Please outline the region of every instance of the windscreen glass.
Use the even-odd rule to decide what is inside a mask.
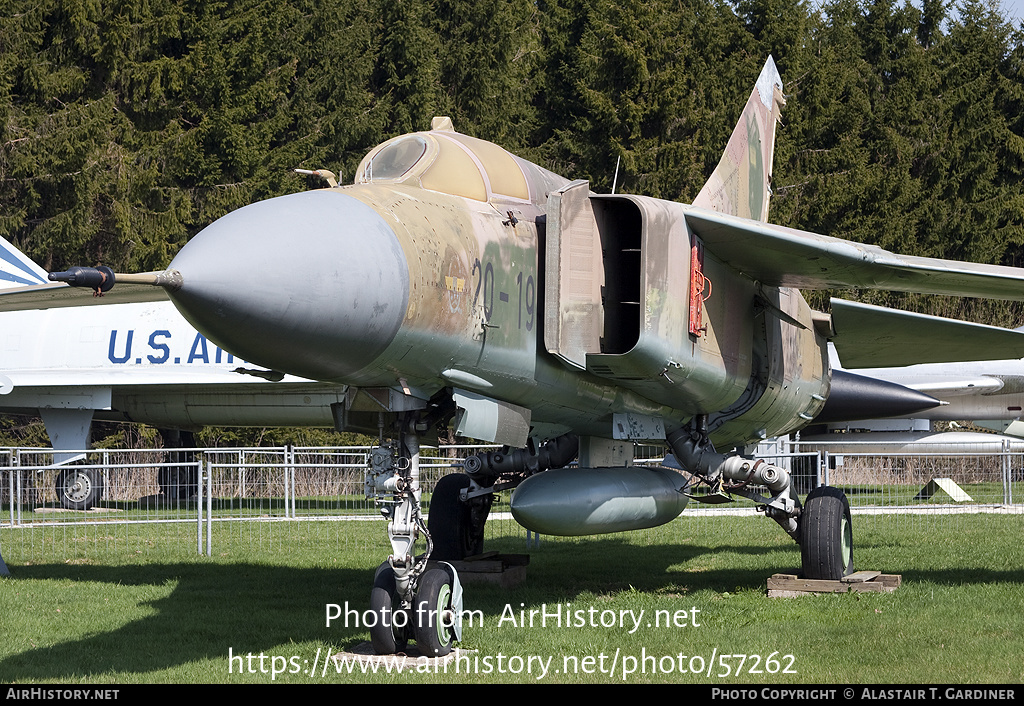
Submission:
[[[418,136],[407,136],[388,145],[374,156],[367,167],[366,179],[370,181],[398,179],[409,171],[425,153],[427,149],[426,141]]]

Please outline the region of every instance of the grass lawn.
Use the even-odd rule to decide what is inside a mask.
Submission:
[[[213,557],[199,557],[183,526],[135,525],[130,538],[120,542],[107,528],[64,528],[60,536],[28,546],[21,529],[0,529],[0,546],[14,576],[0,581],[0,682],[121,683],[267,683],[277,667],[276,682],[434,682],[703,683],[1000,683],[1024,681],[1024,515],[854,517],[857,568],[902,574],[904,584],[894,593],[768,599],[764,587],[770,574],[798,570],[799,549],[774,523],[761,517],[685,517],[655,530],[591,538],[547,539],[533,550],[525,584],[512,590],[467,584],[464,607],[480,613],[482,624],[466,628],[463,646],[474,651],[457,673],[364,674],[321,670],[325,654],[352,649],[370,635],[363,625],[324,624],[327,603],[366,611],[373,569],[389,552],[381,522],[307,522],[214,524]],[[493,522],[488,549],[525,553],[524,540],[507,522]],[[543,610],[563,616],[562,625],[535,612]],[[65,560],[59,548],[75,544],[73,557]]]

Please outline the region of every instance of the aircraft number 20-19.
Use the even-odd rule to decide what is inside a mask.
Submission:
[[[489,261],[482,263],[479,259],[475,259],[472,269],[472,275],[476,281],[473,303],[482,305],[485,322],[490,322],[494,312],[495,296],[495,273],[493,263]],[[534,277],[531,273],[524,278],[524,274],[521,270],[515,276],[517,303],[517,327],[532,331],[535,322],[536,306],[536,286]],[[507,304],[510,300],[510,293],[503,291],[498,291],[498,301]]]

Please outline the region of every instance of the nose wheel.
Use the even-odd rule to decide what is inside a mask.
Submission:
[[[408,614],[403,608],[397,590],[394,569],[385,561],[376,571],[370,598],[370,607],[375,617],[370,629],[372,646],[376,654],[392,654],[405,651],[408,640]]]
[[[461,638],[461,618],[462,606],[461,589],[454,569],[445,563],[442,568],[431,568],[423,576],[416,594],[416,621],[414,630],[417,644],[424,655],[437,657],[450,654],[453,644]]]
[[[420,578],[411,605],[404,602],[398,592],[393,568],[386,561],[377,569],[370,599],[371,609],[374,615],[374,622],[370,629],[372,646],[376,654],[392,654],[405,651],[410,637],[414,638],[422,655],[438,657],[448,655],[461,636],[462,589],[454,568],[447,564],[440,564],[427,570]]]

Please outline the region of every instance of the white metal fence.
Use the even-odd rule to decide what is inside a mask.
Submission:
[[[320,521],[319,539],[343,541],[339,520],[380,519],[379,510],[364,495],[364,474],[370,447],[281,447],[277,448],[99,450],[73,452],[78,459],[70,463],[56,463],[51,449],[0,449],[0,550],[6,560],[83,556],[89,546],[121,547],[130,552],[164,551],[185,546],[204,554],[214,551],[212,523],[233,523],[237,533],[265,547],[278,543],[301,521]],[[483,447],[445,446],[421,449],[421,483],[429,510],[429,496],[438,478],[450,472],[466,456]],[[158,541],[140,527],[161,525]]]
[[[171,546],[205,554],[215,551],[213,524],[226,523],[244,539],[268,548],[281,543],[300,526],[304,535],[315,530],[319,541],[344,541],[344,520],[380,519],[376,506],[365,499],[363,485],[369,447],[109,450],[82,451],[77,461],[56,465],[52,449],[0,449],[0,550],[8,561],[83,557],[93,545],[121,548],[128,552],[166,552]],[[843,488],[856,514],[903,513],[1019,512],[1024,513],[1024,449],[959,449],[935,453],[886,453],[876,448],[860,451],[846,444],[839,453],[823,444],[793,452],[789,447],[761,451],[766,459],[788,468],[801,495],[821,483]],[[445,446],[421,452],[421,481],[427,513],[433,484],[478,447]],[[492,521],[506,535],[525,535],[500,502],[492,510]],[[751,502],[736,502],[734,510],[692,504],[683,515],[754,511]],[[659,462],[661,450],[644,448],[637,452]],[[139,527],[160,525],[159,542]]]
[[[839,487],[844,490],[853,508],[868,511],[951,511],[955,509],[1003,509],[1007,511],[1024,512],[1024,443],[994,436],[994,442],[929,445],[910,451],[905,443],[844,442],[801,444],[793,447],[818,457],[818,483]]]

